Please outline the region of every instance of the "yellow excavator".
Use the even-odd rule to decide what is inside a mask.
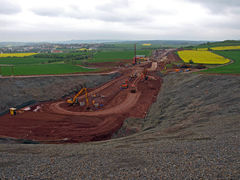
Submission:
[[[87,89],[86,88],[82,88],[73,98],[74,99],[68,99],[67,102],[68,103],[72,105],[78,103],[77,99],[84,91],[85,93],[86,105],[89,106],[89,103]]]

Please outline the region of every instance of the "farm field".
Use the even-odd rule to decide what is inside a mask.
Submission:
[[[231,74],[240,74],[240,51],[215,51],[213,52],[222,56],[230,59],[234,61],[234,63],[228,65],[215,68],[204,70],[200,72],[212,73],[216,73]]]
[[[95,70],[83,68],[83,67],[71,65],[69,64],[37,64],[33,65],[21,65],[15,66],[13,67],[14,75],[34,75],[53,74],[69,74],[73,73],[86,72],[95,71]],[[1,67],[1,75],[5,76],[9,76],[12,75],[12,71],[11,67]]]
[[[213,47],[210,49],[215,50],[240,50],[240,46],[222,46],[218,47]]]
[[[123,50],[117,49],[119,50],[106,50],[86,52],[73,52],[54,54],[55,53],[36,54],[31,56],[25,57],[4,57],[0,58],[0,64],[1,68],[0,75],[7,76],[14,74],[15,75],[28,75],[59,74],[65,74],[74,73],[99,71],[104,70],[99,68],[95,69],[88,69],[77,65],[84,65],[84,62],[87,62],[88,64],[95,63],[118,62],[125,60],[131,60],[134,55],[134,50]],[[153,50],[138,50],[137,53],[139,55],[144,55],[149,56]],[[9,65],[13,66],[13,70]]]
[[[66,74],[84,72],[95,71],[99,71],[99,69],[92,70],[78,66],[75,65],[75,64],[77,60],[81,60],[85,58],[88,58],[88,54],[85,52],[80,52],[76,53],[72,52],[73,53],[45,54],[35,54],[31,56],[23,57],[1,57],[0,60],[0,64],[1,68],[0,71],[0,75],[4,76],[15,75],[34,75],[55,74]],[[14,66],[13,69],[9,66]]]
[[[207,48],[197,48],[198,51],[207,51],[209,49]]]
[[[240,46],[218,46],[216,47],[202,48],[193,48],[194,51],[196,49],[198,51],[208,51],[209,49],[212,50],[218,51],[216,50],[220,51],[227,50],[240,50]]]
[[[181,59],[186,63],[190,63],[192,61],[193,63],[206,64],[225,64],[229,62],[230,62],[230,60],[219,55],[213,53],[209,51],[202,51],[188,50],[184,50],[182,51],[178,51],[178,54]]]
[[[87,60],[88,63],[95,63],[108,62],[121,61],[119,60],[132,59],[134,56],[134,51],[132,50],[128,50],[126,51],[102,51],[98,52],[94,55],[92,59]],[[138,50],[137,53],[137,55],[144,55],[148,56],[150,55],[152,51],[150,50]]]
[[[208,43],[210,42],[203,44],[198,45],[194,48],[206,48],[219,47],[234,46],[240,46],[240,41],[234,41],[229,40],[225,41],[219,42],[214,42]]]
[[[31,56],[29,57],[13,57],[9,58],[11,57],[0,58],[0,65],[2,64],[17,65],[21,65],[26,64],[24,65],[35,64],[43,64],[47,63],[52,60],[54,59],[52,58],[36,58]]]
[[[25,57],[35,55],[38,53],[8,53],[6,54],[0,54],[0,58],[5,57]]]

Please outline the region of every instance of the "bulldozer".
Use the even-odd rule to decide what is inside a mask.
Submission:
[[[73,98],[74,99],[68,99],[67,102],[68,104],[73,105],[78,103],[78,99],[77,99],[84,91],[85,93],[85,95],[86,105],[89,106],[89,103],[87,89],[86,88],[82,88]]]

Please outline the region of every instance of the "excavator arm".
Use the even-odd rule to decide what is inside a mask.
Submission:
[[[72,104],[76,103],[77,98],[85,91],[85,96],[87,107],[89,105],[88,96],[87,89],[86,88],[82,88],[73,98],[72,100],[70,99],[67,100],[67,103]]]

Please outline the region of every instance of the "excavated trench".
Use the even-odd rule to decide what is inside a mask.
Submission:
[[[156,100],[162,84],[161,74],[159,70],[163,69],[164,63],[156,62],[138,65],[133,68],[120,68],[120,72],[121,76],[117,75],[118,76],[111,75],[111,78],[116,78],[96,88],[88,88],[89,91],[90,109],[79,106],[69,106],[66,102],[67,98],[56,98],[53,100],[38,104],[33,106],[27,111],[22,111],[15,116],[11,116],[8,114],[0,117],[0,137],[2,141],[26,143],[75,143],[93,141],[105,140],[118,137],[126,136],[143,130],[143,125],[139,126],[128,126],[129,118],[132,125],[132,121],[146,119],[146,116],[151,106]],[[97,107],[97,108],[91,104],[93,95],[95,97],[99,97],[101,106]],[[140,75],[146,67],[149,71],[148,80],[140,79]],[[121,83],[129,79],[129,89],[120,89]],[[132,84],[135,84],[137,90],[136,93],[131,93],[130,89]],[[130,80],[129,77],[133,74],[138,74],[138,76]],[[164,58],[168,52],[162,54],[161,58],[169,61],[169,59]],[[78,101],[83,101],[85,97],[81,96]],[[43,94],[47,91],[51,91],[51,87],[44,91]],[[64,89],[61,83],[61,87],[58,88],[59,90]],[[100,76],[100,82],[103,82],[101,78]],[[89,81],[86,79],[85,84]],[[98,84],[97,80],[94,84]]]
[[[162,81],[157,71],[148,73],[151,78],[147,80],[144,79],[136,81],[132,80],[132,82],[136,82],[137,93],[131,93],[130,89],[120,89],[121,83],[127,79],[133,71],[125,71],[123,75],[111,81],[100,87],[93,89],[89,92],[89,96],[98,94],[102,99],[103,106],[97,109],[93,106],[89,109],[83,108],[79,106],[70,106],[66,103],[66,99],[47,102],[38,104],[31,108],[31,110],[20,113],[15,116],[11,116],[8,114],[1,117],[0,124],[0,134],[2,138],[19,139],[27,140],[27,142],[52,143],[75,143],[110,139],[114,133],[120,129],[125,119],[130,117],[135,118],[144,118],[149,108],[156,98],[161,86]],[[143,67],[148,68],[152,65],[147,64]],[[154,67],[155,70],[158,67]]]

